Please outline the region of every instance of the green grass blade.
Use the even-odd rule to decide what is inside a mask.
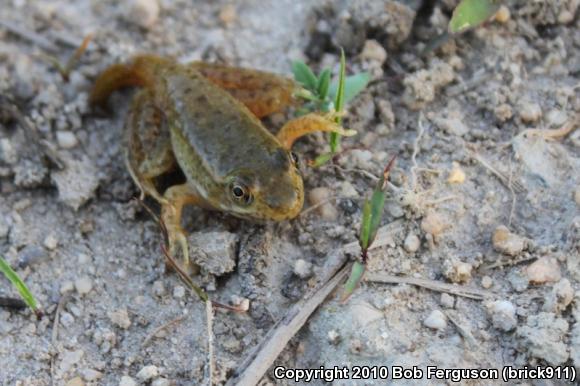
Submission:
[[[454,10],[452,17],[449,23],[449,32],[453,34],[460,33],[472,28],[475,28],[491,18],[497,11],[500,5],[498,0],[462,0],[458,6]]]
[[[296,81],[300,83],[308,90],[314,93],[317,93],[318,79],[312,71],[309,66],[304,63],[300,61],[294,61],[292,64],[292,70]]]
[[[372,212],[371,200],[365,200],[363,208],[363,216],[361,224],[361,228],[359,242],[362,250],[368,249],[369,245],[371,226],[371,220]]]
[[[351,270],[351,274],[349,278],[345,284],[341,301],[343,302],[347,300],[351,295],[354,291],[360,282],[366,270],[366,266],[359,262],[355,261]]]
[[[337,112],[341,112],[344,107],[344,96],[345,84],[346,62],[344,51],[341,47],[340,68],[338,86],[336,93],[335,101],[334,105]],[[330,134],[330,149],[333,154],[338,150],[340,138],[339,134],[334,132]],[[336,123],[340,125],[341,123],[341,117],[336,117]]]
[[[36,301],[34,297],[30,291],[25,284],[4,258],[0,256],[0,270],[8,279],[12,284],[18,291],[21,297],[24,301],[34,312],[38,312],[38,306]]]
[[[331,73],[330,69],[326,69],[319,75],[318,80],[317,89],[319,97],[321,100],[325,100],[328,94],[328,92],[330,84]]]
[[[373,193],[370,204],[371,208],[370,223],[369,230],[368,247],[372,244],[376,236],[380,223],[383,214],[385,199],[385,193],[381,190],[379,184]]]

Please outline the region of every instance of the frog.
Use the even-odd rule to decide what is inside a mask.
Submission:
[[[297,155],[291,151],[293,144],[300,137],[315,132],[334,132],[348,137],[355,133],[335,123],[336,113],[311,113],[291,119],[283,125],[276,135],[267,130],[261,119],[297,104],[296,92],[302,87],[290,78],[269,72],[200,61],[181,63],[173,58],[141,53],[127,62],[111,65],[98,75],[90,94],[89,101],[94,106],[105,106],[111,94],[120,88],[133,87],[140,89],[133,95],[125,125],[125,159],[129,173],[140,191],[140,198],[151,197],[161,205],[161,219],[167,232],[169,254],[174,257],[181,253],[184,268],[191,266],[186,233],[181,224],[182,212],[185,205],[194,205],[206,209],[220,211],[246,220],[262,222],[291,220],[299,214],[304,204],[304,185]],[[177,168],[185,175],[185,182],[168,187],[164,192],[159,192],[155,179]]]

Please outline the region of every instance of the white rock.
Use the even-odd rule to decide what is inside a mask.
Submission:
[[[441,118],[436,120],[437,126],[448,133],[457,136],[463,136],[469,132],[469,128],[461,119],[457,118]]]
[[[44,239],[43,243],[45,247],[49,250],[54,250],[57,248],[58,244],[58,240],[55,235],[50,234]]]
[[[370,303],[362,301],[364,302],[352,302],[349,307],[348,311],[352,316],[355,321],[361,326],[365,326],[383,318],[383,313],[379,311],[373,306]]]
[[[522,252],[527,245],[527,243],[525,239],[515,234],[510,232],[506,226],[501,225],[496,228],[492,237],[492,242],[494,249],[506,255],[512,256],[516,256]]]
[[[435,237],[437,236],[445,230],[451,226],[447,221],[445,217],[439,213],[434,211],[430,211],[421,221],[421,229],[426,233],[430,234]]]
[[[128,376],[122,376],[120,382],[119,381],[119,386],[137,386],[137,383],[132,377]]]
[[[183,298],[185,295],[185,289],[183,286],[177,285],[178,286],[174,287],[173,293],[173,297],[179,299]]]
[[[60,370],[63,372],[67,372],[84,357],[84,351],[80,349],[73,351],[66,351],[61,355]]]
[[[153,365],[149,365],[144,367],[137,373],[136,377],[142,381],[147,381],[153,378],[158,376],[159,372],[158,368]]]
[[[327,334],[329,342],[334,345],[338,344],[340,342],[341,338],[341,337],[338,331],[333,329],[333,330],[328,331],[328,334]]]
[[[87,276],[86,276],[76,279],[75,282],[75,287],[77,291],[80,295],[84,295],[89,293],[92,289],[93,287],[93,283],[91,278]]]
[[[384,47],[380,43],[375,40],[371,39],[366,41],[365,42],[360,56],[362,60],[372,61],[376,61],[382,64],[386,61],[387,57],[387,53]]]
[[[449,294],[445,293],[442,293],[441,295],[440,302],[442,306],[442,307],[451,309],[452,308],[454,307],[455,302],[455,298]]]
[[[131,325],[131,321],[128,313],[126,308],[121,308],[119,309],[114,311],[110,311],[108,314],[109,318],[113,324],[123,329],[128,329]]]
[[[472,265],[468,263],[459,261],[453,261],[446,269],[444,273],[449,280],[454,283],[464,283],[468,282],[471,278],[472,274]]]
[[[433,310],[429,315],[424,321],[424,325],[429,328],[439,330],[445,329],[447,326],[447,318],[444,313],[438,310]]]
[[[144,28],[148,29],[154,26],[158,20],[160,9],[159,4],[157,0],[128,0],[125,7],[124,16],[128,21]]]
[[[484,289],[488,289],[492,287],[493,283],[493,282],[492,278],[486,275],[487,276],[482,277],[481,282],[481,284]]]
[[[316,210],[324,220],[329,221],[335,221],[339,215],[337,210],[331,201],[327,201],[332,195],[331,191],[327,188],[323,187],[319,187],[311,190],[308,194],[309,200],[312,206],[317,206]]]
[[[58,146],[63,149],[70,149],[75,147],[78,143],[78,141],[75,135],[72,131],[64,130],[62,131],[60,130],[56,132],[56,138]]]
[[[420,241],[419,237],[415,234],[411,232],[406,236],[406,237],[404,241],[403,246],[406,251],[410,253],[413,253],[419,250],[420,246]]]
[[[219,276],[233,271],[236,263],[236,248],[238,240],[237,234],[223,231],[213,231],[209,232],[197,232],[188,236],[188,243],[190,247],[190,256],[194,256],[194,262],[209,274]]]
[[[540,119],[542,115],[542,111],[540,106],[536,103],[527,102],[523,102],[519,107],[519,115],[523,122],[528,123],[532,123],[536,122]]]
[[[564,125],[568,119],[566,112],[561,110],[555,109],[554,109],[547,113],[546,119],[548,126],[555,127],[560,127]]]
[[[81,371],[81,373],[84,379],[89,382],[95,381],[101,379],[103,375],[103,373],[99,371],[92,369],[88,368]]]
[[[293,272],[299,277],[303,279],[306,279],[312,275],[312,263],[309,262],[303,259],[299,259],[295,261]]]
[[[526,274],[530,283],[537,284],[543,284],[547,282],[558,282],[561,277],[561,270],[558,262],[555,258],[549,257],[543,257],[530,264],[526,269]]]
[[[75,287],[73,282],[71,281],[66,281],[61,284],[60,291],[59,291],[61,295],[63,295],[65,294],[73,291]]]
[[[509,331],[514,329],[517,325],[516,310],[514,306],[511,302],[504,300],[500,301],[495,301],[490,303],[486,305],[488,313],[492,319],[492,323],[494,326],[496,328],[503,331]]]
[[[99,184],[98,174],[98,170],[89,158],[85,156],[80,160],[66,159],[64,170],[54,171],[50,174],[56,185],[59,193],[59,199],[72,208],[76,210],[92,197]]]
[[[453,184],[461,184],[465,182],[466,176],[465,172],[463,170],[459,165],[458,163],[454,162],[451,171],[450,171],[447,179],[448,183]]]
[[[156,378],[151,384],[151,386],[168,386],[172,385],[172,382],[169,380],[165,378]]]
[[[564,278],[554,285],[551,292],[547,297],[543,307],[544,311],[559,313],[565,310],[572,301],[574,297],[574,290],[569,280]]]

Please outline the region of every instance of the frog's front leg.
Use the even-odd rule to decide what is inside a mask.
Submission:
[[[317,131],[326,132],[334,132],[344,136],[351,136],[356,134],[356,131],[345,129],[331,120],[335,117],[335,114],[329,114],[325,116],[314,113],[308,113],[310,114],[295,118],[287,122],[280,130],[277,135],[277,137],[283,147],[289,150],[297,139],[303,136]]]
[[[183,267],[186,272],[189,272],[190,264],[188,244],[186,235],[181,225],[181,221],[183,206],[189,204],[198,204],[202,202],[195,189],[186,184],[172,186],[166,190],[163,197],[167,203],[162,205],[161,214],[162,220],[167,231],[169,246],[169,255],[175,258],[178,246],[181,250],[183,258]]]
[[[295,82],[290,79],[280,75],[257,70],[226,66],[202,62],[193,62],[188,65],[197,71],[213,83],[227,91],[246,106],[255,115],[259,118],[261,118],[282,110],[290,105],[294,102],[293,94],[299,87]]]

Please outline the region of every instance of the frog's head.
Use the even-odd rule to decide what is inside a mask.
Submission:
[[[280,221],[294,218],[298,215],[303,206],[304,199],[303,182],[298,166],[298,160],[295,154],[279,148],[267,159],[261,158],[261,162],[250,167],[239,169],[230,174],[224,187],[227,198],[227,208],[221,208],[238,217],[255,220],[267,220]]]

